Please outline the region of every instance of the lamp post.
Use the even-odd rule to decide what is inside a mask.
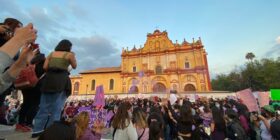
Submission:
[[[88,83],[86,86],[86,100],[87,100],[88,88]]]

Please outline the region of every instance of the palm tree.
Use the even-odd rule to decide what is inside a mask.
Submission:
[[[245,58],[248,60],[252,61],[255,57],[255,55],[251,52],[250,52],[246,54]]]

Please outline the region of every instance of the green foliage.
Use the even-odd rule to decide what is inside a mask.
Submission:
[[[251,61],[246,63],[244,67],[239,70],[232,71],[231,73],[218,75],[216,78],[211,81],[213,90],[235,91],[237,91],[250,87],[255,91],[257,90],[260,91],[267,91],[273,88],[280,88],[280,56],[277,60],[271,59],[264,59]]]
[[[251,52],[250,52],[246,54],[245,58],[251,61],[255,58],[255,55]]]

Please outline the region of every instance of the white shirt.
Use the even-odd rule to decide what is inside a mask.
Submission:
[[[272,138],[272,137],[269,131],[266,127],[263,121],[260,121],[260,126],[261,136],[262,140],[271,140]],[[271,120],[270,118],[268,121],[269,125],[271,121]]]
[[[137,132],[135,127],[133,125],[131,121],[130,121],[129,125],[127,125],[129,126],[123,129],[117,129],[116,131],[113,139],[116,140],[137,140],[138,138]],[[114,129],[113,130],[114,132]]]

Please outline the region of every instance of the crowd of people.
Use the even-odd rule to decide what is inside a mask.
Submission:
[[[260,108],[260,110],[255,112],[250,112],[246,105],[242,104],[242,101],[226,98],[222,99],[202,98],[192,102],[186,97],[183,97],[175,91],[171,93],[166,93],[166,98],[153,97],[147,98],[105,98],[105,106],[95,106],[93,100],[84,100],[66,101],[71,92],[71,84],[69,67],[76,68],[77,66],[75,55],[72,51],[72,43],[68,40],[64,39],[60,41],[53,51],[47,57],[37,48],[32,47],[37,38],[36,31],[32,24],[24,26],[18,19],[8,18],[0,25],[0,72],[0,123],[8,125],[16,123],[16,131],[28,132],[32,131],[32,137],[37,137],[41,140],[99,140],[106,134],[113,140],[214,140],[276,140],[280,139],[280,133],[279,106],[270,104]],[[24,89],[21,89],[23,97],[23,103],[16,102],[12,108],[9,101],[5,99],[15,88],[13,83],[20,74],[20,71],[33,64],[36,74],[39,80],[35,86]],[[84,110],[85,106],[88,110]]]
[[[279,135],[280,129],[279,104],[267,105],[261,108],[259,112],[249,112],[247,106],[236,100],[226,98],[224,99],[199,99],[191,103],[187,97],[181,97],[177,95],[178,99],[172,105],[168,97],[162,98],[154,97],[142,99],[138,98],[126,98],[122,99],[108,98],[106,100],[106,104],[103,108],[93,106],[93,100],[85,101],[71,101],[66,103],[63,117],[70,122],[76,122],[76,116],[89,112],[80,112],[78,108],[90,106],[94,110],[106,110],[106,112],[112,111],[114,115],[110,119],[108,123],[105,119],[103,123],[95,123],[101,120],[96,119],[92,126],[88,125],[90,120],[87,118],[87,126],[83,134],[88,136],[88,129],[91,129],[91,138],[96,139],[105,133],[110,129],[110,135],[112,139],[117,140],[168,140],[172,140],[176,139],[181,140],[222,140],[226,139],[233,140],[275,140],[280,139]],[[83,139],[81,133],[77,134],[75,139]],[[79,129],[79,123],[75,126]],[[106,123],[110,124],[106,128]]]

